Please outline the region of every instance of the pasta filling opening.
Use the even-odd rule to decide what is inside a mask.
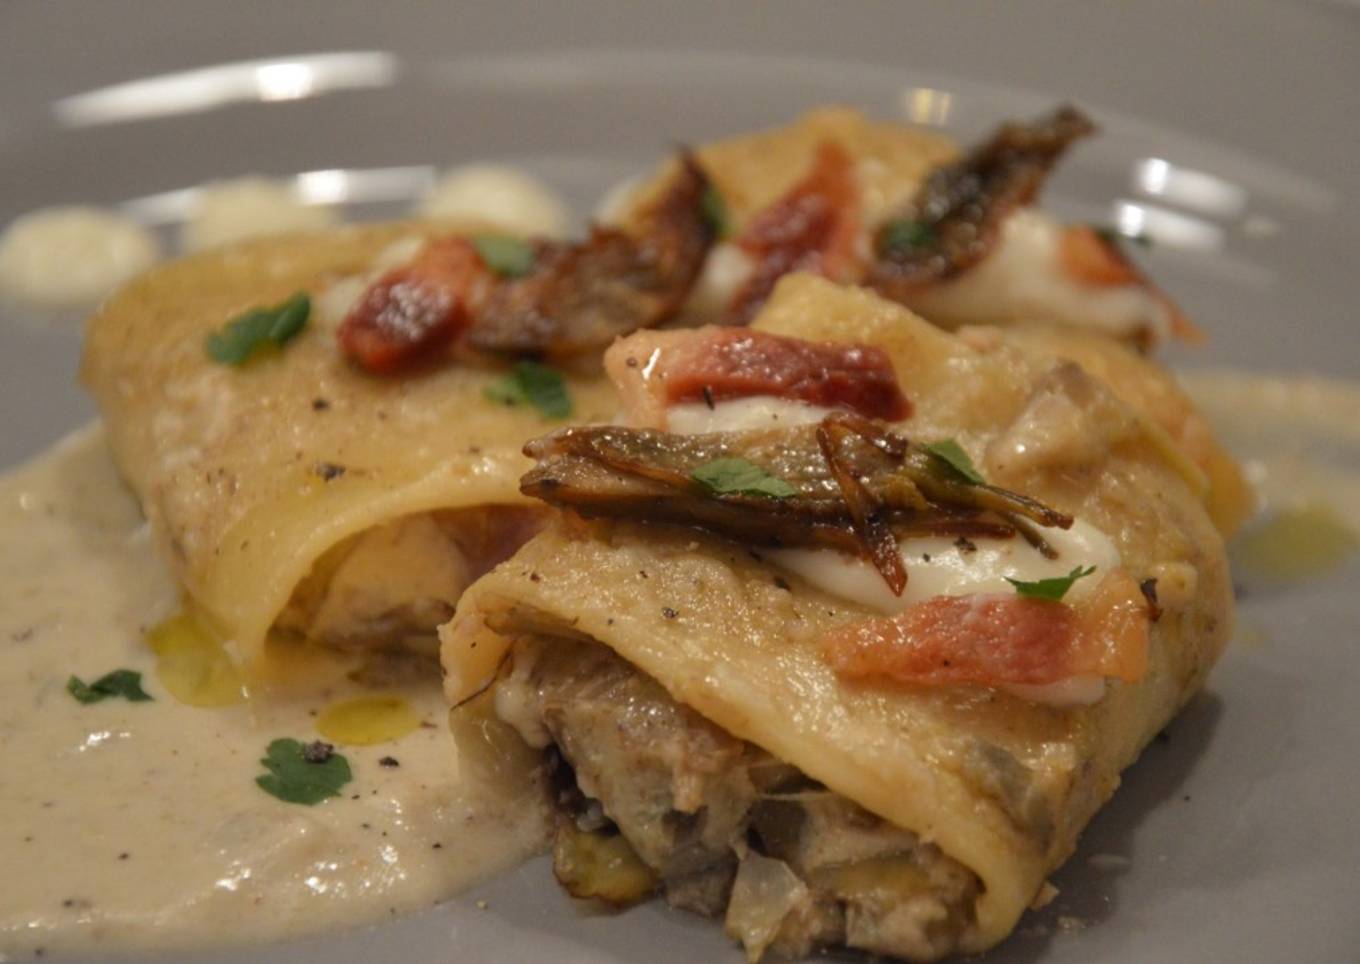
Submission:
[[[660,890],[671,905],[724,920],[727,933],[740,941],[753,961],[767,952],[800,957],[824,946],[842,946],[913,959],[935,959],[956,949],[975,920],[974,905],[983,888],[976,875],[912,832],[890,824],[753,745],[732,736],[668,695],[662,686],[598,642],[557,636],[527,635],[516,638],[495,691],[496,713],[528,743],[545,751],[552,774],[559,820],[553,860],[559,881],[574,895],[624,905]]]
[[[472,582],[509,557],[538,532],[548,513],[539,507],[499,505],[419,513],[376,526],[338,544],[321,557],[276,620],[275,628],[327,646],[344,650],[383,651],[438,658],[437,627],[451,618],[458,600]]]

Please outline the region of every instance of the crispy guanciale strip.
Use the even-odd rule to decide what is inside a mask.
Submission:
[[[896,615],[847,624],[827,634],[821,641],[822,653],[840,677],[850,680],[915,685],[1045,685],[1076,677],[1112,677],[1132,682],[1141,679],[1147,668],[1149,608],[1135,581],[1121,569],[1107,574],[1087,598],[1075,605],[1011,594],[985,594],[931,597]]]
[[[705,402],[711,405],[733,399],[764,396],[800,401],[826,408],[840,408],[872,418],[899,421],[911,415],[911,405],[901,389],[888,354],[875,346],[795,339],[747,329],[710,327],[694,330],[637,333],[615,343],[605,354],[606,369],[619,390],[631,425],[665,427],[665,408],[675,404]]]
[[[383,374],[392,373],[441,354],[471,323],[493,280],[472,244],[463,238],[445,238],[429,242],[410,262],[390,270],[369,287],[342,323],[337,334],[342,352],[368,371]]]
[[[676,312],[686,300],[714,240],[714,230],[702,207],[709,180],[693,156],[684,152],[672,183],[642,217],[643,228],[637,235],[598,225],[584,243],[541,245],[534,267],[526,276],[497,284],[466,337],[473,348],[486,351],[568,356],[602,349],[617,337],[658,324]]]
[[[1144,288],[1166,311],[1172,334],[1186,341],[1203,342],[1204,334],[1184,313],[1175,302],[1151,281],[1127,255],[1117,242],[1087,225],[1076,224],[1065,228],[1059,246],[1059,261],[1064,274],[1076,283],[1100,288],[1135,286]]]
[[[368,289],[340,326],[338,337],[342,351],[362,367],[374,373],[393,373],[446,356],[444,350],[457,339],[479,350],[560,357],[602,349],[620,335],[660,323],[681,307],[698,275],[713,240],[713,230],[703,213],[703,197],[709,181],[691,155],[684,153],[675,178],[642,218],[636,234],[598,226],[583,242],[530,241],[534,260],[527,274],[518,278],[496,276],[468,240],[453,237],[429,242],[413,260],[386,273]]]
[[[958,161],[934,171],[907,207],[879,229],[875,242],[875,256],[865,282],[888,297],[904,301],[923,286],[957,276],[985,257],[996,243],[1001,224],[1012,211],[1033,201],[1053,166],[1072,142],[1095,131],[1094,124],[1076,108],[1067,105],[1031,124],[1007,123]]]
[[[1024,517],[1042,525],[1069,527],[1073,519],[1017,493],[961,480],[950,467],[879,423],[845,413],[832,413],[819,424],[760,431],[682,435],[616,426],[566,428],[527,443],[524,452],[538,463],[521,481],[522,492],[587,517],[623,518],[697,526],[742,541],[765,545],[829,546],[858,553],[875,563],[896,593],[905,585],[905,572],[881,560],[876,527],[885,525],[895,534],[916,533],[1014,536],[1013,517]],[[791,486],[794,494],[783,497],[715,491],[693,478],[696,470],[722,459],[744,459]],[[829,437],[834,456],[829,461],[823,439]],[[863,522],[871,514],[873,529]]]
[[[735,242],[755,261],[753,271],[728,307],[726,324],[746,325],[769,295],[778,279],[793,271],[814,272],[835,280],[849,280],[858,273],[856,242],[859,229],[859,193],[852,160],[840,145],[829,141],[819,145],[811,172],[785,195],[754,217]]]

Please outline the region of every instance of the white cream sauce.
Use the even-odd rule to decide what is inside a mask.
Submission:
[[[1048,559],[1022,538],[998,539],[974,538],[962,546],[953,537],[920,537],[901,540],[898,548],[910,576],[902,596],[894,595],[876,569],[864,560],[832,550],[804,549],[781,549],[765,553],[767,558],[827,592],[891,615],[937,595],[965,595],[1015,592],[1007,578],[1030,582],[1067,575],[1075,566],[1094,566],[1102,573],[1118,567],[1121,558],[1115,546],[1104,533],[1079,518],[1068,531],[1044,526],[1038,529],[1058,554],[1056,559]],[[1091,579],[1078,580],[1065,598],[1074,602],[1095,585]]]
[[[743,431],[818,423],[829,413],[831,409],[798,401],[769,396],[755,396],[720,402],[711,407],[704,403],[687,403],[670,405],[666,410],[667,430],[679,434],[696,434],[724,431]]]
[[[355,775],[341,796],[311,807],[280,802],[254,784],[268,742],[279,737],[317,739],[315,712],[366,691],[342,678],[317,691],[279,693],[234,706],[203,710],[178,703],[159,683],[143,631],[178,607],[176,589],[156,555],[135,503],[118,480],[100,428],[84,430],[0,481],[0,743],[4,764],[0,795],[0,961],[12,955],[180,949],[268,941],[368,924],[430,906],[538,850],[547,834],[540,800],[517,773],[462,779],[437,678],[395,688],[424,722],[394,743],[340,747]],[[78,704],[65,690],[69,675],[90,680],[118,667],[138,670],[154,702]]]
[[[1039,320],[1101,330],[1113,334],[1128,334],[1147,327],[1160,338],[1169,332],[1170,318],[1164,306],[1139,285],[1104,287],[1076,283],[1063,271],[1059,251],[1064,226],[1045,213],[1033,208],[1024,208],[1011,215],[1002,226],[999,244],[988,257],[957,279],[931,287],[910,305],[924,317],[946,321],[952,325],[991,324]]]
[[[722,241],[715,244],[710,250],[682,312],[683,318],[702,324],[710,324],[724,315],[739,291],[750,278],[755,268],[755,262],[737,245],[729,241]]]

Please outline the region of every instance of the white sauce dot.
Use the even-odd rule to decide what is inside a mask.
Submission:
[[[57,207],[36,211],[16,219],[0,237],[0,290],[9,298],[41,308],[74,308],[91,306],[119,285],[154,264],[161,254],[155,235],[131,219],[111,211],[81,207]]]
[[[485,221],[512,233],[530,236],[561,237],[567,232],[570,218],[569,210],[553,190],[537,178],[525,172],[501,165],[479,164],[454,168],[443,175],[422,201],[419,210],[421,217]]]
[[[195,198],[190,216],[181,229],[180,241],[183,249],[193,251],[256,237],[293,231],[317,230],[336,224],[336,213],[328,207],[304,204],[289,184],[262,178],[242,178],[211,183],[201,188]]]

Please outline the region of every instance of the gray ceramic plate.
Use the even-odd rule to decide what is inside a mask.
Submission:
[[[367,219],[399,213],[435,167],[482,158],[520,163],[546,177],[584,212],[604,188],[662,155],[676,140],[696,141],[781,121],[814,104],[837,101],[974,135],[996,121],[1073,98],[1102,119],[1107,136],[1077,151],[1047,195],[1061,215],[1152,231],[1151,269],[1213,336],[1211,347],[1174,362],[1356,376],[1360,357],[1352,284],[1360,220],[1354,181],[1360,95],[1360,14],[1346,3],[916,4],[518,4],[464,10],[445,4],[100,2],[0,5],[0,225],[28,209],[56,203],[122,204],[157,223],[173,223],[181,188],[232,175],[349,170],[347,216]],[[1055,881],[1063,893],[988,961],[1355,961],[1360,937],[1360,780],[1354,760],[1360,732],[1353,565],[1303,589],[1248,595],[1241,622],[1268,643],[1231,649],[1202,697],[1147,752]],[[669,962],[740,959],[712,925],[650,905],[616,917],[583,914],[561,896],[537,861],[467,897],[418,917],[325,940],[194,958],[204,962],[496,961]],[[73,381],[79,327],[10,310],[0,317],[0,466],[21,460],[92,414]],[[257,86],[228,80],[207,97],[186,96],[185,70],[257,60],[286,64],[284,98],[261,102]],[[114,84],[181,73],[130,98]]]

